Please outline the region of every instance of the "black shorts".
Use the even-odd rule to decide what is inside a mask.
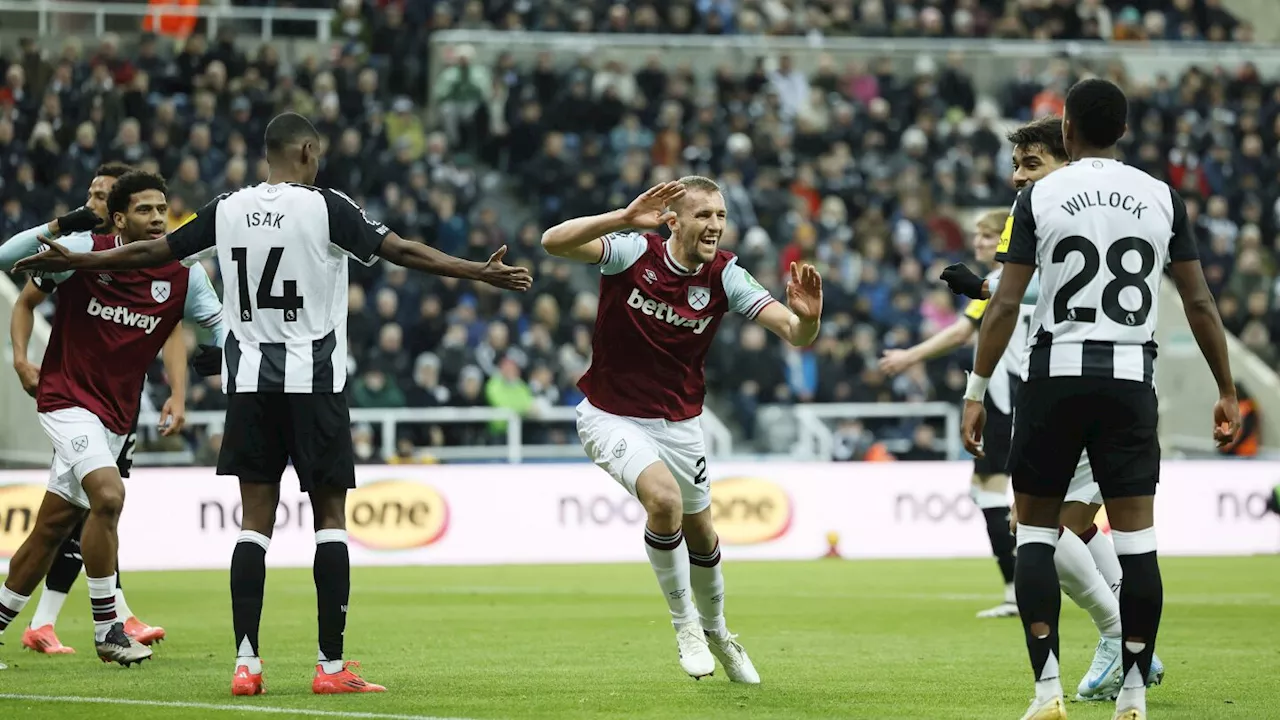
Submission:
[[[349,408],[344,394],[235,393],[229,396],[222,446],[218,457],[217,474],[235,476],[250,483],[279,483],[290,459],[297,473],[301,488],[305,493],[320,487],[355,488],[354,458],[351,437]]]
[[[974,475],[983,475],[1008,474],[1008,461],[1013,431],[1013,416],[1001,411],[993,402],[989,393],[984,400],[984,407],[988,413],[983,435],[983,447],[984,457],[974,459]],[[1016,400],[1021,380],[1016,376],[1010,375],[1010,387],[1011,405],[1016,405]]]
[[[1041,379],[1024,383],[1017,398],[1014,433],[1009,464],[1014,491],[1040,497],[1065,497],[1082,451],[1087,449],[1094,476],[1104,498],[1154,495],[1159,478],[1161,453],[1158,436],[1158,402],[1153,387],[1140,382],[1085,377]]]

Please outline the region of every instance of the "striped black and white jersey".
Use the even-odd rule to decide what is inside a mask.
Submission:
[[[1040,278],[1040,293],[1032,320],[1034,331],[1024,380],[1054,377],[1102,377],[1153,383],[1157,302],[1165,266],[1171,262],[1198,260],[1197,242],[1183,202],[1171,186],[1116,160],[1086,157],[1055,172],[1019,193],[998,249],[997,261],[1038,266]]]
[[[1035,305],[1038,294],[1038,276],[1033,276],[1024,295],[1013,334],[992,375],[987,396],[998,410],[1005,414],[1012,414],[1016,380],[1025,377],[1028,350]],[[964,314],[975,326],[980,327],[990,300],[973,300],[965,307]],[[997,286],[1001,275],[1001,269],[997,269],[986,275],[992,294]],[[974,356],[976,361],[977,349],[975,345]]]
[[[344,391],[347,372],[348,256],[370,266],[389,228],[367,217],[362,209],[341,192],[302,185],[264,183],[220,196],[206,205],[168,237],[172,254],[181,259],[215,247],[224,285],[224,316],[229,332],[225,343],[223,381],[225,393],[335,393]]]

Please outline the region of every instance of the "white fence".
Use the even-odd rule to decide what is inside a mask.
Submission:
[[[352,565],[414,565],[644,562],[642,507],[601,470],[587,463],[528,465],[515,474],[506,465],[368,466],[357,468],[358,488],[350,494],[347,509]],[[824,557],[833,547],[846,558],[914,558],[989,557],[990,549],[982,515],[968,496],[969,463],[712,463],[710,467],[713,516],[727,557],[735,559],[798,560]],[[236,479],[215,476],[211,467],[161,470],[139,469],[128,482],[128,499],[120,525],[120,563],[125,570],[225,569],[238,534],[241,511]],[[1280,463],[1242,461],[1164,462],[1156,507],[1163,555],[1243,555],[1280,552],[1280,521],[1265,511],[1266,494],[1280,475]],[[310,567],[315,552],[311,508],[289,469],[283,484],[268,563],[273,566]],[[44,492],[45,472],[0,472],[0,573],[29,530]],[[1105,514],[1098,521],[1108,531]]]

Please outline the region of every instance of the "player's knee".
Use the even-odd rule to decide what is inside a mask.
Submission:
[[[119,517],[123,509],[125,498],[125,489],[122,483],[104,483],[90,495],[90,512],[100,517],[115,519]]]
[[[346,489],[317,489],[310,493],[313,511],[313,522],[315,531],[346,528]]]
[[[1094,524],[1094,517],[1096,513],[1090,512],[1091,506],[1080,503],[1065,503],[1060,514],[1060,525],[1078,536],[1084,536]]]
[[[677,489],[673,492],[656,492],[643,499],[642,503],[646,511],[649,527],[656,531],[673,531],[680,528],[682,523],[682,500]]]

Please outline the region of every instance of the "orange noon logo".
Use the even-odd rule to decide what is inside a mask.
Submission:
[[[402,550],[427,546],[438,540],[448,530],[448,508],[444,497],[433,488],[425,484],[403,480],[381,480],[361,487],[349,493],[347,501],[347,516],[349,537],[366,547],[381,550]]]
[[[16,485],[0,486],[0,557],[12,557],[33,529],[40,506],[46,493],[45,485]]]
[[[748,545],[768,542],[784,535],[789,529],[792,518],[792,504],[788,495],[779,485],[760,478],[741,476],[721,479],[713,482],[711,490],[713,522],[722,542],[729,545]]]

